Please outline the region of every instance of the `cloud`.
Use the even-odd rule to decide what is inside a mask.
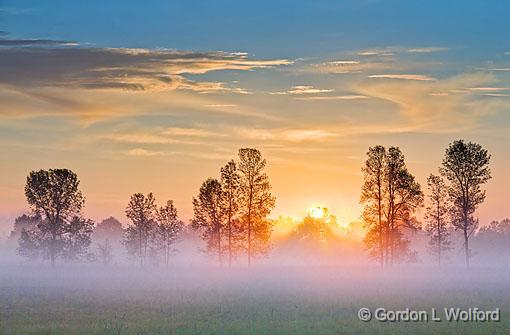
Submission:
[[[407,50],[407,52],[412,53],[428,53],[439,52],[448,50],[448,48],[444,47],[426,47],[422,48],[412,48]]]
[[[467,88],[486,87],[492,87],[498,80],[494,75],[484,72],[474,72],[436,80],[418,81],[414,80],[404,81],[397,80],[385,81],[368,80],[360,84],[358,88],[362,94],[389,102],[398,107],[396,117],[398,121],[406,124],[408,128],[414,131],[439,132],[466,131],[478,127],[480,118],[489,113],[493,112],[495,107],[487,101],[482,101],[487,99],[481,99],[477,92]]]
[[[208,104],[204,106],[206,107],[213,108],[230,108],[237,107],[237,105],[233,104]]]
[[[315,88],[314,86],[306,85],[297,85],[299,86],[294,86],[288,90],[287,91],[277,92],[272,92],[269,94],[280,95],[288,95],[286,94],[295,95],[316,94],[329,93],[335,91],[332,89],[323,89]]]
[[[498,97],[510,97],[510,94],[498,93],[486,93],[482,95],[485,95],[483,96]]]
[[[166,135],[180,137],[196,137],[201,138],[220,137],[224,137],[226,134],[219,133],[204,129],[200,128],[187,128],[171,127],[166,129],[161,133]]]
[[[241,138],[245,138],[255,140],[283,142],[292,142],[315,141],[321,141],[338,135],[336,133],[321,129],[261,129],[240,127],[235,129],[236,135]]]
[[[8,39],[0,37],[0,47],[22,47],[45,46],[49,46],[53,47],[60,46],[78,46],[79,44],[74,41],[62,41],[58,40],[40,39]],[[0,32],[0,36],[6,35],[8,34],[4,32]]]
[[[371,75],[367,77],[372,78],[391,79],[404,80],[425,81],[434,81],[437,79],[426,75],[414,74],[379,74],[377,75]]]
[[[322,100],[360,100],[369,98],[369,97],[362,95],[338,95],[334,96],[321,96],[301,97],[297,97],[294,99],[303,100],[313,101]]]
[[[0,48],[0,83],[20,87],[76,87],[88,89],[118,89],[139,91],[144,90],[169,90],[182,89],[205,93],[212,92],[232,92],[244,94],[249,92],[239,88],[229,87],[222,83],[212,82],[198,82],[187,79],[183,76],[193,74],[204,74],[212,71],[229,70],[244,71],[290,64],[289,60],[263,60],[249,59],[245,53],[211,52],[194,52],[159,49],[155,50],[143,49],[67,47],[55,47],[55,45],[70,44],[67,41],[33,40],[11,40],[1,39],[0,43],[10,47]],[[27,42],[33,46],[26,47]]]
[[[127,152],[127,155],[132,156],[145,157],[160,156],[164,155],[164,153],[160,151],[152,151],[141,148],[134,148],[136,149],[132,149]]]

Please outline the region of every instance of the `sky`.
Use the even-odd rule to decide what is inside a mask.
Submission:
[[[425,189],[427,175],[437,172],[447,145],[458,138],[482,144],[492,155],[491,166],[493,178],[487,185],[487,199],[477,213],[482,223],[508,217],[510,109],[510,4],[506,1],[386,1],[368,0],[346,1],[152,1],[145,5],[138,1],[0,1],[0,232],[7,233],[15,216],[28,211],[23,192],[26,175],[35,169],[70,168],[78,174],[86,201],[85,214],[97,221],[113,214],[126,224],[124,210],[131,194],[153,192],[161,204],[173,198],[183,220],[192,217],[191,199],[207,177],[219,177],[219,169],[243,147],[257,147],[268,161],[267,170],[277,202],[271,217],[286,215],[300,218],[313,206],[325,206],[344,223],[360,219],[361,168],[368,147],[378,144],[400,147],[406,156],[408,167]]]

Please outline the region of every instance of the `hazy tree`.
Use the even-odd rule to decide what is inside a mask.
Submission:
[[[234,161],[229,161],[221,170],[221,182],[223,191],[222,200],[222,206],[225,211],[225,219],[226,221],[225,226],[227,237],[227,251],[229,268],[232,264],[233,258],[239,248],[239,242],[242,237],[241,234],[242,230],[239,224],[238,212],[239,208],[240,177],[237,171],[236,165]]]
[[[41,255],[44,259],[49,259],[54,266],[57,256],[69,255],[70,242],[74,242],[72,234],[78,234],[78,240],[91,232],[88,231],[90,223],[79,218],[84,201],[82,194],[78,187],[79,181],[76,174],[67,169],[49,169],[49,170],[31,171],[26,181],[25,192],[27,201],[36,215],[40,215],[42,219],[35,229],[22,234],[18,250],[21,255],[34,254]],[[28,252],[28,247],[38,249],[38,252]]]
[[[427,221],[426,230],[430,236],[431,253],[437,258],[438,265],[441,265],[442,258],[445,252],[449,251],[451,248],[451,243],[449,235],[448,222],[448,195],[447,188],[442,178],[439,176],[431,174],[428,178],[427,181],[429,192],[429,205],[426,209],[425,220]]]
[[[491,178],[491,172],[489,168],[490,154],[478,144],[470,142],[466,143],[462,140],[456,140],[446,150],[441,169],[441,173],[449,182],[449,187],[448,189],[450,201],[452,205],[450,213],[453,226],[458,230],[462,231],[464,240],[465,262],[469,268],[471,252],[469,248],[469,239],[476,229],[478,225],[478,221],[474,216],[476,209],[485,199],[485,191],[480,187],[484,184]]]
[[[275,198],[270,192],[271,187],[268,177],[264,171],[266,165],[266,161],[259,150],[251,148],[244,148],[239,150],[239,159],[238,168],[241,177],[240,182],[240,205],[241,217],[246,230],[246,237],[248,264],[251,264],[252,257],[258,254],[262,255],[267,253],[269,248],[269,239],[272,227],[272,223],[267,218],[274,206],[275,202]]]
[[[178,218],[177,210],[174,205],[172,200],[168,200],[165,206],[160,207],[157,211],[156,216],[157,225],[155,233],[156,233],[154,243],[158,254],[163,254],[164,262],[167,267],[169,263],[170,255],[175,251],[173,247],[174,245],[179,239],[184,227],[184,223]]]
[[[332,228],[337,225],[337,220],[335,216],[330,214],[328,208],[321,208],[323,214],[319,217],[312,217],[310,214],[305,217],[302,222],[298,223],[294,229],[291,236],[301,241],[311,242],[311,245],[318,246],[325,244],[330,241],[335,240],[336,236]]]
[[[152,193],[149,193],[146,197],[141,193],[137,193],[132,195],[129,203],[126,209],[126,215],[133,223],[126,228],[125,243],[128,253],[133,256],[139,258],[140,264],[142,267],[146,262],[148,249],[149,249],[152,236],[156,227],[155,217],[156,209],[155,199]]]
[[[37,225],[42,221],[41,215],[37,214],[31,215],[23,214],[23,215],[16,217],[13,225],[13,229],[9,236],[9,240],[17,243],[21,235],[23,230],[32,230],[37,229]]]
[[[98,242],[102,240],[108,239],[113,242],[121,241],[123,237],[124,231],[121,222],[111,216],[98,223],[94,230],[93,237]]]
[[[381,146],[370,147],[367,155],[368,157],[363,168],[364,178],[360,201],[364,206],[363,217],[364,223],[367,228],[367,233],[364,239],[364,243],[371,251],[371,256],[378,258],[381,266],[393,264],[393,262],[407,260],[413,255],[409,248],[409,243],[401,229],[406,228],[416,228],[417,221],[413,214],[423,204],[423,194],[413,175],[409,173],[405,163],[405,159],[399,148],[391,147],[387,150]]]
[[[367,230],[367,234],[364,240],[365,245],[372,250],[371,255],[378,258],[381,266],[384,266],[384,251],[385,249],[384,238],[386,230],[386,224],[383,220],[385,188],[383,184],[384,182],[386,154],[386,149],[379,145],[374,147],[370,147],[367,153],[367,158],[365,165],[362,169],[364,180],[362,187],[360,202],[364,205],[362,217]]]
[[[423,204],[423,193],[419,184],[415,180],[414,176],[409,172],[406,165],[404,156],[398,147],[390,147],[386,156],[385,179],[384,179],[386,190],[386,210],[385,214],[387,223],[386,238],[386,263],[392,264],[396,261],[409,260],[409,256],[413,253],[408,249],[409,243],[404,240],[405,238],[401,230],[403,228],[417,229],[417,221],[414,215],[415,211]]]
[[[225,210],[222,205],[223,190],[220,182],[216,179],[209,178],[202,184],[197,197],[193,199],[194,216],[192,220],[192,227],[194,230],[201,231],[203,239],[207,242],[207,252],[216,253],[220,264],[222,263],[222,228],[225,214]]]
[[[66,228],[66,233],[64,236],[64,242],[63,257],[69,260],[74,260],[85,257],[88,253],[88,249],[91,243],[91,235],[93,231],[94,227],[94,222],[91,220],[82,218],[78,216],[74,216],[69,223]]]
[[[97,251],[96,256],[98,260],[106,266],[110,264],[113,258],[113,249],[109,239],[107,238],[96,244],[98,245],[97,246]]]

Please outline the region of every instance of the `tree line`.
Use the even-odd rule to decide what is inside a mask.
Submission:
[[[82,216],[85,198],[79,189],[79,180],[75,173],[66,169],[56,169],[33,171],[26,177],[25,196],[33,214],[19,217],[14,224],[19,234],[18,253],[24,257],[45,259],[54,264],[57,258],[70,260],[91,257],[107,264],[112,257],[112,240],[104,237],[98,245],[98,251],[91,256],[89,250],[92,232],[112,229],[122,234],[122,244],[128,254],[143,266],[149,263],[168,265],[171,257],[176,251],[175,245],[187,229],[200,234],[205,243],[204,251],[213,256],[221,264],[231,265],[243,256],[249,265],[254,259],[268,254],[273,223],[268,217],[275,204],[269,179],[265,171],[266,161],[258,149],[243,148],[238,151],[238,159],[230,161],[220,168],[217,177],[207,178],[192,199],[193,217],[187,226],[179,217],[172,199],[159,207],[153,194],[134,193],[124,211],[130,222],[125,230],[116,219],[110,218],[94,229],[94,222]],[[364,206],[361,216],[366,232],[363,242],[371,257],[378,261],[382,267],[389,267],[396,263],[416,260],[417,254],[411,248],[408,232],[423,229],[429,234],[429,250],[439,265],[453,247],[451,239],[452,230],[460,231],[463,237],[466,267],[473,255],[468,243],[479,225],[474,212],[486,197],[482,187],[491,177],[489,165],[491,155],[478,144],[459,140],[449,144],[437,174],[430,174],[427,180],[427,197],[407,166],[405,157],[400,148],[377,145],[369,148],[364,166],[360,201]],[[295,228],[295,236],[307,236],[316,231],[320,241],[328,231],[328,223],[310,218]],[[425,206],[424,224],[417,219],[417,212]]]

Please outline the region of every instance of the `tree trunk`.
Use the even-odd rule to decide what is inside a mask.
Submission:
[[[466,267],[469,268],[470,266],[470,259],[469,250],[468,239],[469,241],[467,227],[467,221],[464,225],[464,230],[463,228],[464,234],[464,241],[465,253],[465,257]]]

